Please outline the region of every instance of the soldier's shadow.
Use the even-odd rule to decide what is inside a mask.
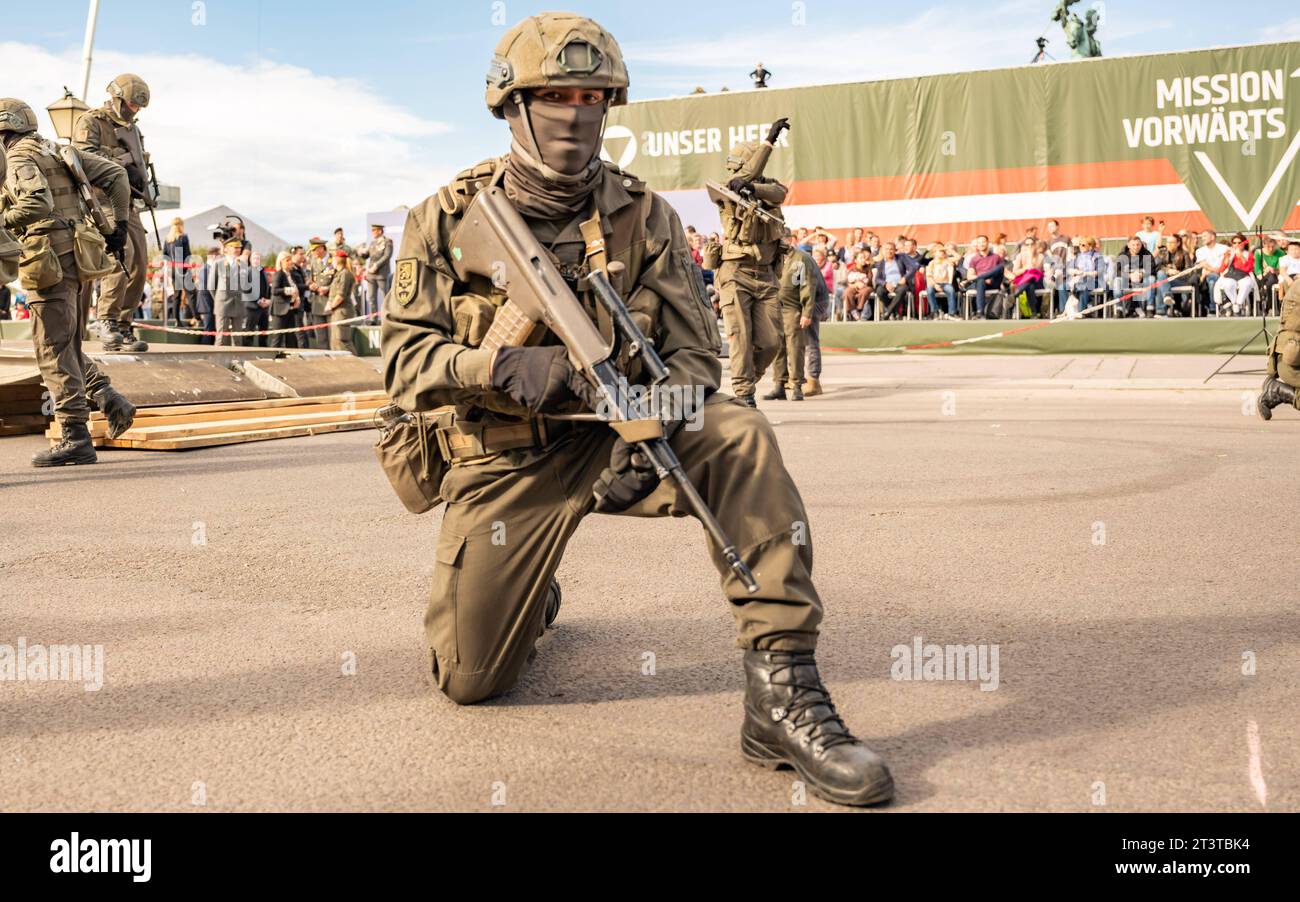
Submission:
[[[844,716],[856,733],[890,761],[899,789],[895,806],[921,801],[943,791],[926,780],[925,773],[950,755],[1092,734],[1141,722],[1187,705],[1210,705],[1239,701],[1254,680],[1240,675],[1241,653],[1249,649],[1262,661],[1269,652],[1300,642],[1300,614],[1257,613],[1062,622],[1004,616],[993,622],[948,617],[923,623],[893,615],[867,618],[839,616],[818,650],[819,664]],[[596,620],[572,622],[555,632],[517,688],[491,705],[561,705],[732,693],[738,708],[743,687],[739,652],[726,652],[725,629],[715,638],[697,620],[614,622]],[[996,692],[981,692],[975,682],[920,683],[892,681],[890,650],[917,635],[938,642],[1000,644],[1000,685]],[[977,713],[925,721],[893,735],[872,727],[871,711],[857,710],[854,695],[888,696],[887,705],[908,706],[923,691],[975,693]],[[659,655],[654,674],[643,674],[635,650],[639,646],[676,650],[683,663]],[[717,653],[704,652],[708,641]]]

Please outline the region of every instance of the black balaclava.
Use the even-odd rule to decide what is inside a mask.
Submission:
[[[570,218],[584,209],[590,196],[600,183],[604,170],[599,158],[608,104],[581,106],[543,102],[524,98],[517,91],[503,109],[512,134],[512,147],[506,163],[504,185],[507,195],[522,214],[542,219]]]

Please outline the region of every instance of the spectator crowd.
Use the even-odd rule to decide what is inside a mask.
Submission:
[[[1224,242],[1216,231],[1166,233],[1164,225],[1147,216],[1131,237],[1109,254],[1097,237],[1064,235],[1056,219],[1028,229],[1020,241],[1011,242],[1006,234],[976,236],[967,243],[935,242],[925,246],[903,234],[888,242],[873,232],[855,227],[843,241],[823,228],[794,229],[789,242],[812,254],[822,271],[833,301],[832,319],[841,321],[942,320],[1054,317],[1067,313],[1125,318],[1228,317],[1277,313],[1282,295],[1300,274],[1300,239],[1277,232],[1249,236],[1238,232]],[[703,265],[705,245],[722,240],[717,233],[706,236],[688,226],[687,237],[697,264]],[[704,271],[705,284],[714,295],[712,273]]]

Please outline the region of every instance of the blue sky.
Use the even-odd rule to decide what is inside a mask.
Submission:
[[[226,202],[283,231],[310,230],[315,221],[359,222],[363,213],[417,201],[457,170],[505,149],[505,128],[483,108],[483,77],[493,48],[504,30],[522,17],[558,6],[595,17],[618,38],[628,56],[633,100],[746,85],[746,74],[760,58],[775,72],[774,86],[872,79],[1015,65],[1029,62],[1037,35],[1047,33],[1054,56],[1068,57],[1058,26],[1049,21],[1054,0],[994,0],[985,4],[913,2],[885,14],[878,5],[832,0],[790,0],[531,3],[517,0],[434,3],[427,0],[315,1],[274,0],[103,0],[89,101],[99,103],[105,82],[124,67],[137,70],[154,86],[156,104],[141,118],[164,180],[183,184],[187,206]],[[1229,14],[1222,0],[1182,0],[1175,4],[1106,0],[1100,38],[1106,55],[1123,55],[1300,38],[1300,13],[1280,12],[1273,23],[1253,6],[1249,15]],[[5,3],[5,94],[25,89],[35,107],[50,102],[64,83],[77,86],[86,0]],[[227,109],[251,92],[253,114],[234,128],[213,130],[204,109]],[[317,192],[295,167],[329,180],[329,192]],[[196,5],[207,22],[195,26]]]

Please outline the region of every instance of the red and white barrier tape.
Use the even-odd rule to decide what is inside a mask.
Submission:
[[[165,333],[211,337],[255,337],[312,332],[336,326],[352,325],[370,320],[379,320],[379,314],[369,314],[333,322],[329,322],[299,327],[270,330],[252,331],[234,331],[230,332],[179,328],[144,323],[136,328],[142,331],[157,331]]]

